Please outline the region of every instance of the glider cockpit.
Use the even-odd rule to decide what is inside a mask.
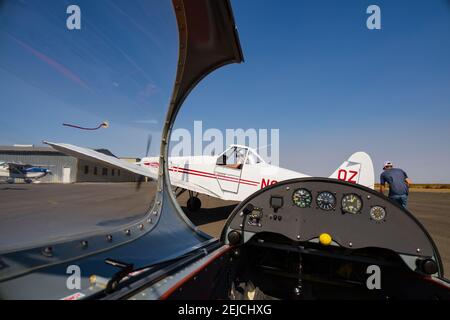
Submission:
[[[222,233],[222,241],[233,247],[231,256],[235,256],[229,268],[233,274],[234,283],[229,284],[231,297],[239,297],[241,293],[256,294],[260,297],[293,299],[298,298],[314,299],[395,298],[427,299],[448,297],[448,291],[441,288],[443,271],[439,253],[430,236],[421,224],[407,211],[370,189],[330,179],[296,179],[275,185],[258,192],[239,205],[230,217]]]
[[[405,209],[391,202],[384,196],[368,188],[332,179],[316,178],[301,178],[282,182],[257,192],[238,205],[228,219],[221,236],[220,246],[205,257],[180,270],[173,281],[162,280],[132,296],[133,300],[147,297],[169,299],[217,299],[248,300],[310,299],[446,299],[450,297],[449,282],[443,278],[443,268],[439,253],[433,241],[423,226]]]

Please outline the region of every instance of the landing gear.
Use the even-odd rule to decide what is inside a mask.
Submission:
[[[30,184],[32,183],[32,180],[30,179],[25,179],[25,181],[24,179],[25,183]]]
[[[189,191],[189,198],[187,202],[187,209],[191,212],[197,212],[201,207],[201,201],[198,197],[198,194],[194,195],[195,194],[191,191]]]
[[[185,189],[176,187],[173,191],[176,198],[177,198],[187,191],[189,192],[189,198],[187,201],[187,208],[189,212],[197,212],[201,207],[201,201],[198,197],[198,193],[193,193],[195,192]]]

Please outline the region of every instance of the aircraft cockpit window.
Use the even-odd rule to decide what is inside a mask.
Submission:
[[[232,147],[218,158],[217,163],[217,165],[221,165],[226,166],[230,168],[237,169],[241,169],[243,165],[246,161],[247,153],[248,149],[244,148],[236,147]]]
[[[262,162],[261,158],[253,152],[254,151],[249,150],[246,162],[246,164],[252,164],[250,165],[257,164],[258,164]]]

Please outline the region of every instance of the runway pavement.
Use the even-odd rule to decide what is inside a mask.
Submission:
[[[153,199],[156,188],[154,182],[142,183],[138,191],[135,183],[91,183],[69,184],[0,184],[0,252],[17,248],[21,248],[51,241],[61,241],[70,236],[114,229],[118,226],[131,222],[145,215]]]
[[[143,216],[150,206],[155,190],[155,182],[141,184],[143,186],[137,191],[135,183],[88,183],[64,185],[58,184],[18,184],[12,185],[0,184],[0,252],[39,243],[45,244],[49,241],[60,241],[70,236],[109,230],[130,222]],[[410,198],[410,211],[423,223],[434,239],[442,256],[445,270],[450,274],[450,193],[432,192],[412,192]],[[219,237],[223,226],[228,216],[235,207],[236,202],[228,202],[205,196],[200,195],[203,207],[198,213],[187,213],[188,217],[205,232],[215,237]],[[180,205],[184,206],[187,199],[187,194],[183,194],[179,199]]]

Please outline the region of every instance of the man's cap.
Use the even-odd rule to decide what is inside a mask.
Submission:
[[[383,168],[385,168],[389,166],[393,166],[393,163],[390,161],[385,161],[384,164]]]

